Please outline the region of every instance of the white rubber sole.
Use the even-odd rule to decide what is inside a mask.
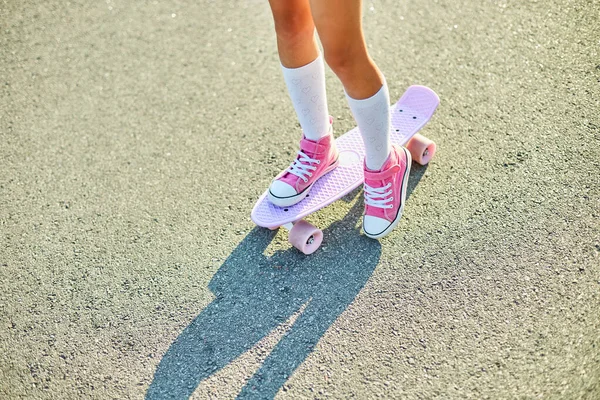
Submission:
[[[402,215],[405,202],[409,175],[412,163],[412,157],[409,151],[404,148],[403,149],[407,157],[407,167],[404,174],[403,181],[403,186],[401,191],[402,197],[400,210],[398,212],[396,217],[385,230],[378,234],[370,234],[365,231],[363,226],[363,231],[366,236],[373,239],[379,239],[384,237],[388,235],[398,224],[400,220]],[[364,216],[363,219],[364,222]]]
[[[294,196],[286,197],[283,198],[274,196],[269,190],[268,194],[268,198],[271,203],[279,207],[289,207],[294,205],[305,199],[309,195],[310,191],[316,182],[328,173],[335,169],[339,164],[339,156],[338,159],[325,170],[323,174],[310,185],[302,192]]]

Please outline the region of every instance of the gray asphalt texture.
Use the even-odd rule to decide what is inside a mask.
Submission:
[[[362,192],[356,191],[307,219],[325,231],[323,248],[307,257],[289,246],[285,231],[272,232],[255,226],[249,218],[251,207],[273,177],[293,159],[301,135],[279,68],[271,15],[266,0],[86,1],[2,1],[0,8],[0,399],[214,398],[315,398],[498,399],[502,398],[597,399],[600,393],[600,2],[596,0],[517,1],[489,0],[365,1],[364,27],[371,54],[386,77],[394,102],[411,83],[429,86],[440,95],[441,105],[423,133],[438,143],[438,154],[427,168],[414,164],[403,219],[394,233],[378,242],[361,235]],[[328,68],[327,90],[337,136],[355,126],[340,84]]]

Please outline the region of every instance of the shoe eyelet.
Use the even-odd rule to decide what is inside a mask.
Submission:
[[[314,175],[311,173],[309,173],[309,176],[312,177]]]
[[[303,179],[303,180],[305,183],[308,182],[308,179],[304,178]]]
[[[320,160],[317,160],[316,163],[319,164],[320,164]]]

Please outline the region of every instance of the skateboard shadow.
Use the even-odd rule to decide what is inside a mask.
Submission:
[[[293,248],[266,257],[263,253],[276,234],[272,231],[257,227],[250,232],[222,265],[208,285],[216,297],[177,338],[160,361],[151,384],[146,394],[146,399],[160,399],[164,398],[185,399],[190,397],[200,383],[250,349],[259,341],[300,311],[295,321],[240,392],[237,398],[273,398],[295,370],[306,358],[329,327],[352,302],[368,280],[380,260],[381,244],[361,234],[356,224],[363,211],[363,201],[358,199],[343,219],[334,223],[324,230],[324,247],[308,257]],[[409,193],[413,190],[424,171],[413,175],[409,184]],[[355,196],[359,193],[358,189],[349,194]]]
[[[408,185],[407,184],[407,189],[406,202],[410,197],[410,196],[422,178],[425,174],[427,170],[429,165],[422,166],[413,161],[411,168]],[[409,202],[405,206],[410,207]]]

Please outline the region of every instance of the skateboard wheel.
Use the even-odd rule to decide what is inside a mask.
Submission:
[[[412,159],[421,165],[426,165],[433,157],[435,153],[436,149],[436,144],[429,139],[419,134],[415,134],[409,141],[406,145],[406,147],[409,151],[411,153]]]
[[[322,242],[323,236],[322,231],[304,220],[299,220],[292,228],[289,233],[289,240],[292,245],[306,255],[311,254],[317,250]]]

